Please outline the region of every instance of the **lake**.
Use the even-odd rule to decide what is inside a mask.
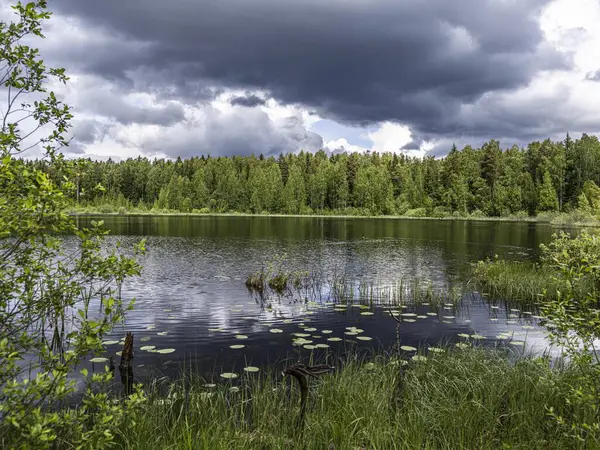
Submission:
[[[357,289],[350,305],[336,308],[325,290],[312,291],[313,295],[272,296],[263,302],[248,291],[244,283],[248,275],[261,269],[263,263],[284,255],[287,267],[319,273],[325,279],[336,275],[380,286],[396,286],[400,279],[431,280],[435,289],[467,282],[471,262],[497,255],[503,259],[536,260],[539,244],[549,242],[554,229],[548,224],[483,221],[469,221],[223,216],[103,216],[105,227],[112,231],[106,245],[114,246],[116,239],[129,246],[144,236],[147,240],[147,254],[141,258],[143,276],[125,282],[123,299],[137,298],[136,307],[108,339],[107,354],[116,354],[123,347],[116,343],[128,330],[134,333],[136,377],[160,374],[176,376],[183,366],[209,378],[217,379],[221,372],[240,372],[246,366],[267,367],[314,356],[322,358],[348,350],[390,350],[396,341],[396,323],[386,308],[375,305],[358,306],[362,300]],[[464,293],[459,305],[425,305],[396,309],[408,319],[400,328],[400,342],[402,346],[424,347],[467,340],[466,335],[474,335],[479,345],[495,345],[508,340],[496,338],[510,333],[513,341],[525,341],[530,350],[545,349],[546,342],[534,310],[508,304],[491,304],[473,289]],[[80,216],[75,218],[79,226],[86,226],[100,217]],[[293,333],[299,333],[309,343],[304,346],[293,345]],[[511,345],[517,351],[524,351],[523,345]],[[91,368],[96,371],[105,365],[96,363]],[[155,353],[168,348],[168,354]]]

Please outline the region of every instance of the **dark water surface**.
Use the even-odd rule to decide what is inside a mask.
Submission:
[[[127,246],[145,236],[148,251],[141,261],[144,267],[142,277],[130,280],[124,286],[123,297],[137,299],[136,309],[128,314],[126,323],[106,339],[117,341],[128,331],[134,332],[136,377],[156,372],[174,376],[184,365],[204,375],[218,377],[221,372],[240,372],[247,365],[262,367],[315,354],[319,356],[340,350],[361,349],[390,349],[396,339],[396,323],[385,309],[378,306],[334,308],[326,294],[303,302],[299,295],[260,302],[245,288],[245,277],[261,268],[263,263],[285,253],[288,267],[318,272],[326,277],[334,274],[383,285],[417,277],[430,280],[439,287],[467,281],[471,263],[494,255],[515,260],[536,259],[539,244],[549,242],[554,229],[546,224],[495,222],[414,220],[256,217],[109,216],[101,218],[112,234],[107,243],[112,246],[117,239]],[[514,341],[526,341],[528,347],[543,349],[546,345],[543,332],[536,325],[535,310],[518,311],[518,306],[503,304],[492,307],[478,292],[467,292],[458,307],[412,306],[399,311],[422,316],[402,325],[401,345],[424,347],[467,340],[457,334],[479,335],[476,340],[485,345],[495,345],[498,336],[511,331]],[[307,349],[292,345],[293,333],[304,333],[312,345],[327,344],[329,348]],[[168,355],[141,350],[141,346],[155,346],[154,350],[173,349]],[[118,343],[107,344],[107,357],[122,349]],[[77,217],[79,226],[88,226],[94,216]],[[357,335],[347,335],[349,326],[364,330]],[[342,339],[338,342],[327,340],[333,337]],[[244,345],[233,350],[230,345]],[[94,364],[98,370],[105,364]]]

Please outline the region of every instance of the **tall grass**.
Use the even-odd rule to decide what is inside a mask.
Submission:
[[[515,301],[527,303],[538,303],[546,299],[555,299],[559,284],[554,278],[556,274],[552,269],[535,263],[527,262],[518,262],[502,260],[489,260],[477,262],[473,267],[471,279],[469,283],[493,298],[498,298],[509,301]],[[546,289],[546,297],[541,295]]]
[[[299,394],[294,383],[276,374],[243,374],[238,381],[239,392],[231,392],[227,383],[216,387],[204,387],[204,381],[190,377],[170,386],[169,395],[151,394],[143,413],[134,418],[136,424],[118,438],[122,449],[338,449],[487,449],[510,448],[533,449],[598,448],[593,436],[585,443],[570,440],[564,432],[569,423],[561,427],[548,415],[547,408],[552,408],[567,417],[587,413],[565,403],[563,393],[575,375],[568,367],[551,366],[546,359],[522,358],[515,363],[497,350],[459,349],[444,353],[432,353],[426,361],[411,361],[406,367],[389,357],[380,357],[370,364],[352,357],[343,361],[343,370],[312,381],[305,425],[301,430],[297,424]]]

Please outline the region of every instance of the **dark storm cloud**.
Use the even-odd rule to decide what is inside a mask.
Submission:
[[[301,149],[314,152],[323,146],[322,138],[317,134],[306,130],[301,117],[297,116],[288,117],[283,124],[275,124],[264,111],[254,108],[243,108],[231,114],[224,114],[206,106],[203,117],[164,130],[160,140],[148,139],[141,146],[145,153],[162,152],[171,157],[187,157],[202,154],[209,154],[213,156],[262,154],[266,156],[289,152],[295,152]],[[122,141],[125,146],[131,143]],[[165,146],[166,141],[169,145]]]
[[[527,84],[539,70],[569,67],[570,61],[544,43],[536,16],[549,0],[502,1],[498,0],[350,0],[346,2],[313,0],[170,0],[85,1],[77,0],[52,0],[49,5],[61,15],[75,16],[85,23],[124,37],[125,41],[143,43],[143,50],[129,56],[120,51],[96,64],[93,54],[83,55],[87,69],[112,78],[139,76],[149,89],[188,101],[223,87],[264,90],[281,102],[304,104],[324,116],[353,124],[365,125],[387,120],[405,122],[417,133],[440,135],[464,128],[472,134],[495,127],[498,133],[503,134],[504,121],[486,124],[462,121],[454,112],[462,105],[474,102],[486,92],[512,90]],[[512,133],[523,133],[522,129],[509,128]]]
[[[229,102],[232,106],[237,106],[252,107],[261,106],[266,104],[266,100],[263,99],[253,94],[243,96],[235,96],[230,99]]]

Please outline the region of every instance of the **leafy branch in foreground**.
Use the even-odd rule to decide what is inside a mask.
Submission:
[[[13,8],[19,19],[13,23],[0,23],[0,81],[7,94],[7,102],[2,109],[0,136],[0,448],[44,448],[68,446],[72,448],[104,448],[113,441],[115,430],[124,423],[128,412],[144,399],[139,392],[129,397],[123,406],[109,402],[106,393],[98,392],[95,386],[108,382],[112,375],[108,372],[89,376],[87,389],[79,407],[72,409],[64,407],[65,402],[76,390],[76,384],[69,376],[82,359],[102,349],[102,338],[133,304],[124,305],[120,296],[122,284],[127,277],[139,275],[141,268],[134,258],[144,251],[144,241],[134,248],[134,257],[122,255],[118,247],[106,253],[101,245],[106,234],[101,222],[80,231],[64,211],[75,187],[73,165],[58,152],[67,142],[66,135],[71,117],[70,109],[44,88],[51,78],[66,83],[65,70],[46,68],[37,50],[21,43],[24,38],[43,38],[42,22],[50,17],[45,0],[24,4],[19,3]],[[60,176],[56,182],[44,170],[28,168],[19,155],[36,147],[43,150],[45,162]],[[25,101],[32,95],[34,102]]]

